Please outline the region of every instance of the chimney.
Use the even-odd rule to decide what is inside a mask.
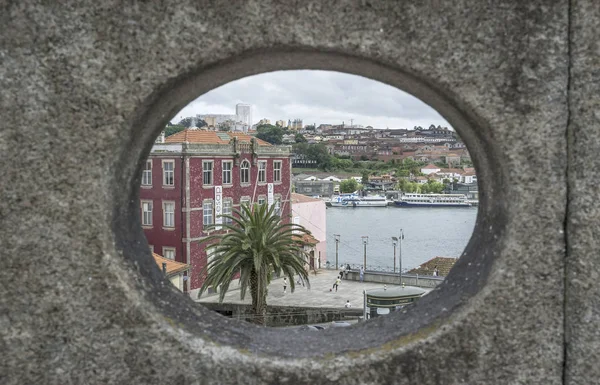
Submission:
[[[167,264],[168,263],[164,262],[162,264],[162,271],[165,276],[167,275]]]

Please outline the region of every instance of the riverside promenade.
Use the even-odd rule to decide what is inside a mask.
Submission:
[[[346,301],[349,300],[353,308],[363,308],[363,290],[383,288],[383,283],[365,282],[359,282],[347,280],[342,280],[337,291],[330,291],[340,271],[322,269],[317,271],[317,276],[311,271],[310,278],[310,289],[297,283],[293,294],[288,283],[287,293],[283,294],[283,278],[273,279],[268,290],[267,303],[271,306],[285,306],[339,308],[344,308]],[[240,300],[240,293],[239,286],[232,284],[224,299],[223,303],[240,304],[251,304],[251,292],[247,291],[245,300]],[[218,302],[218,294],[204,295],[196,302],[205,303],[213,303]],[[397,286],[388,283],[387,287]]]

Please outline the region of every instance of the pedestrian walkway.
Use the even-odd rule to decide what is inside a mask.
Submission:
[[[334,290],[330,291],[340,271],[330,270],[319,270],[315,276],[312,271],[310,275],[310,290],[300,284],[296,284],[295,291],[292,293],[288,283],[287,293],[283,294],[283,278],[273,279],[268,289],[267,304],[274,306],[324,307],[331,308],[339,307],[343,308],[347,300],[349,300],[353,308],[363,308],[363,290],[382,288],[384,285],[380,283],[348,281],[342,280],[337,291]],[[251,300],[250,291],[248,290],[244,301],[240,300],[240,292],[237,286],[232,285],[226,294],[224,299],[224,303],[251,304]],[[218,302],[218,295],[214,294],[209,296],[205,295],[196,302]],[[398,285],[386,285],[390,288]]]

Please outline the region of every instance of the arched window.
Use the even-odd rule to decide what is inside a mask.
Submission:
[[[241,163],[240,168],[240,183],[245,184],[249,184],[250,182],[250,169],[249,171],[250,166],[249,161],[245,160]]]

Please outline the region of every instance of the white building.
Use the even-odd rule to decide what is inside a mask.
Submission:
[[[242,123],[250,127],[252,126],[252,106],[253,105],[240,103],[236,105],[236,109],[237,121]]]

